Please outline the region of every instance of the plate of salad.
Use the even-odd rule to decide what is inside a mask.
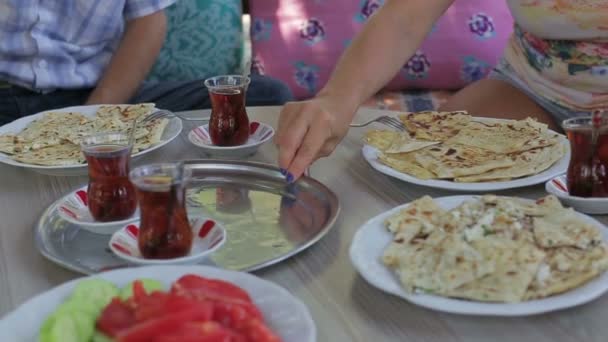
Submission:
[[[283,288],[247,273],[229,271],[206,266],[151,266],[124,269],[102,273],[68,282],[30,299],[0,320],[0,340],[18,342],[191,342],[316,342],[316,328],[306,306]]]

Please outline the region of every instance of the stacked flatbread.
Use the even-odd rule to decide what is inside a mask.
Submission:
[[[135,105],[112,105],[100,106],[94,117],[88,117],[80,113],[66,112],[49,112],[39,119],[32,121],[19,133],[0,135],[0,151],[6,154],[11,158],[22,163],[49,166],[64,166],[82,164],[85,160],[81,152],[80,144],[84,136],[106,132],[130,132],[132,125],[132,120],[148,115],[155,110],[154,104],[139,104]],[[168,123],[168,119],[157,119],[136,127],[134,153],[144,150],[161,141],[162,134]]]
[[[603,242],[601,234],[597,227],[586,222],[571,209],[563,208],[555,196],[548,196],[535,202],[529,202],[513,198],[487,195],[463,203],[458,207],[448,211],[442,209],[428,196],[423,197],[386,221],[386,227],[393,235],[393,240],[387,247],[383,256],[383,263],[395,271],[406,291],[422,291],[442,296],[489,302],[518,302],[546,297],[564,292],[582,285],[608,269],[608,246]]]
[[[547,126],[530,119],[523,120],[475,121],[465,112],[421,112],[401,115],[400,118],[409,132],[399,132],[384,130],[375,130],[367,132],[365,142],[381,151],[378,156],[380,162],[400,172],[405,173],[420,179],[441,179],[470,183],[477,182],[504,181],[537,174],[549,168],[563,157],[565,153],[563,141],[558,135],[548,130]]]

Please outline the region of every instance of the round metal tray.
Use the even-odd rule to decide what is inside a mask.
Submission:
[[[187,207],[189,215],[202,214],[223,223],[227,231],[227,240],[224,246],[203,263],[227,269],[243,271],[253,271],[275,264],[300,252],[321,239],[332,227],[339,213],[339,202],[335,194],[321,183],[309,177],[303,177],[293,184],[287,184],[277,168],[269,165],[251,162],[210,160],[186,161],[186,167],[191,169],[192,177],[187,189]],[[108,247],[109,235],[94,234],[59,218],[56,201],[42,215],[35,228],[35,245],[42,255],[54,262],[73,271],[89,274],[129,266],[112,254]]]

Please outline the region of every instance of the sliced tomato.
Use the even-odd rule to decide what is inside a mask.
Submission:
[[[144,296],[139,297],[133,296],[135,305],[134,304],[134,309],[135,315],[137,322],[142,322],[150,319],[156,318],[172,312],[168,310],[168,303],[170,300],[170,295],[165,293],[159,292],[154,292]],[[136,292],[134,288],[134,293]]]
[[[211,317],[214,309],[211,301],[200,300],[193,298],[171,294],[168,299],[165,305],[166,311],[170,313],[190,309],[194,307],[206,307],[209,311]]]
[[[218,293],[201,289],[193,290],[186,290],[180,287],[172,287],[172,294],[178,296],[204,302],[211,302],[215,304],[223,303],[241,307],[251,316],[259,319],[263,319],[263,315],[257,306],[253,303],[236,298],[229,297]]]
[[[218,302],[214,303],[213,320],[220,323],[224,326],[238,331],[241,331],[245,329],[247,322],[253,317],[248,312],[243,306],[227,303]]]
[[[185,275],[179,279],[173,284],[172,289],[177,289],[178,292],[191,292],[195,294],[205,293],[210,296],[217,297],[225,297],[252,303],[252,301],[248,293],[240,287],[225,281],[214,279],[209,279],[194,275]]]
[[[113,337],[122,332],[129,329],[136,324],[136,320],[135,315],[131,307],[118,298],[114,298],[103,310],[98,319],[96,325],[98,330],[111,337]]]
[[[185,323],[175,330],[169,333],[162,334],[152,341],[157,342],[247,342],[246,337],[233,332],[216,322],[210,321],[209,322],[197,323]]]
[[[268,327],[259,319],[250,319],[247,323],[243,333],[247,338],[249,342],[282,342],[282,339],[278,336]]]
[[[136,280],[133,284],[133,298],[136,303],[140,300],[145,299],[148,295],[145,289],[141,280]]]
[[[203,322],[211,320],[212,312],[210,306],[199,305],[195,308],[172,313],[156,318],[147,320],[137,324],[129,329],[121,332],[117,336],[117,342],[147,342],[152,341],[157,337],[162,334],[171,332],[175,330],[182,324],[189,322]]]

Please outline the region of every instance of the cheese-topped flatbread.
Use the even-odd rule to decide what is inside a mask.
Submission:
[[[608,270],[608,248],[604,245],[599,245],[585,249],[581,249],[573,247],[566,247],[546,249],[546,257],[535,277],[531,283],[525,295],[525,300],[537,299],[564,292],[577,287],[586,283],[600,274]]]
[[[533,228],[535,239],[540,246],[545,248],[564,247],[570,246],[584,249],[601,242],[602,236],[595,226],[582,221],[572,209],[564,209],[553,212],[545,216],[533,218]]]
[[[508,197],[485,195],[464,202],[455,208],[446,211],[438,207],[430,197],[423,197],[386,221],[387,228],[393,235],[393,240],[386,248],[382,257],[384,264],[395,272],[407,292],[419,290],[442,296],[487,302],[517,302],[545,297],[566,291],[584,284],[608,269],[608,246],[602,239],[599,229],[583,220],[570,209],[565,209],[553,195],[532,202]]]
[[[430,196],[425,196],[413,202],[410,206],[387,220],[386,225],[387,229],[394,234],[396,239],[408,242],[420,234],[427,235],[438,226],[440,217],[444,214],[444,210],[435,203]]]
[[[101,106],[95,116],[91,118],[80,113],[58,112],[50,112],[45,114],[40,118],[29,123],[22,131],[9,134],[0,135],[0,152],[7,154],[10,158],[24,163],[53,166],[58,165],[74,165],[84,163],[79,147],[84,137],[103,132],[120,132],[129,133],[134,119],[140,119],[154,110],[154,104],[142,104],[140,105],[115,105]],[[134,153],[144,150],[160,142],[164,131],[170,120],[164,119],[158,119],[144,124],[140,124],[136,127]]]
[[[11,155],[28,151],[31,147],[31,143],[27,142],[21,137],[17,135],[11,134],[4,135],[0,135],[0,152],[6,153]]]
[[[116,118],[121,121],[126,122],[130,122],[134,119],[137,119],[141,117],[149,114],[154,111],[155,105],[151,103],[142,103],[144,104],[124,105],[104,105],[99,108],[96,115],[100,118]]]
[[[529,285],[534,278],[546,254],[534,245],[524,242],[492,237],[473,242],[474,248],[494,267],[492,272],[456,288],[446,291],[447,296],[480,301],[495,302],[519,302],[523,300]]]
[[[29,151],[14,156],[15,160],[23,163],[37,165],[48,166],[52,166],[75,165],[84,163],[85,161],[84,155],[82,154],[79,146],[68,143],[62,144]]]

